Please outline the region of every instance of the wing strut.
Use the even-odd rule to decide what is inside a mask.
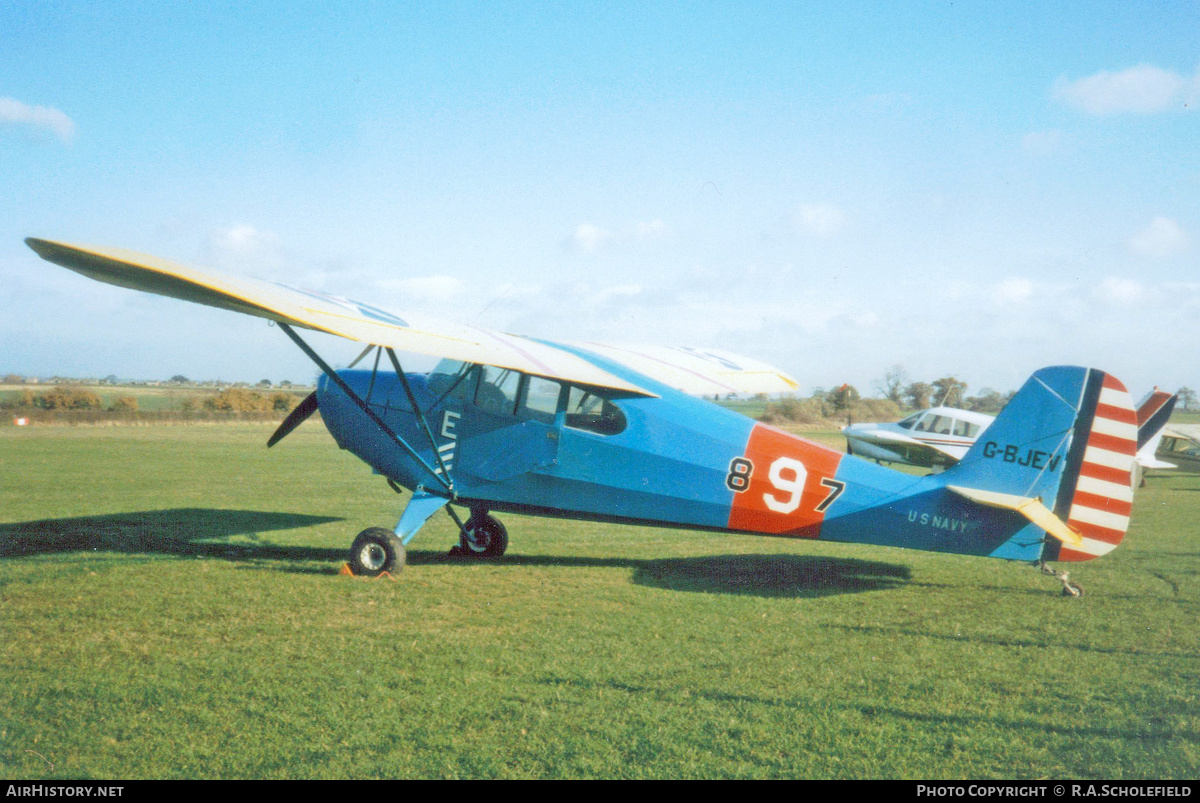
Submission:
[[[444,462],[436,441],[430,429],[424,412],[420,408],[407,378],[393,349],[388,347],[386,351],[396,374],[400,380],[417,419],[426,435],[432,450],[435,459],[442,474],[448,480],[448,488],[453,492],[453,480]]]
[[[421,458],[416,451],[394,432],[345,382],[289,325],[280,321],[278,325],[322,371],[334,383],[392,440],[433,477],[449,497],[454,498],[456,493],[448,477],[444,477]],[[419,410],[417,410],[418,417],[423,418]]]

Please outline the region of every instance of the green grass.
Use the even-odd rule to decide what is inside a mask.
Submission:
[[[1200,768],[1200,628],[1200,475],[1154,475],[1138,496],[1132,532],[1115,553],[1072,569],[1088,595],[1064,600],[1053,581],[1022,565],[909,551],[505,516],[512,542],[508,556],[490,565],[444,558],[455,537],[446,517],[435,518],[412,545],[409,566],[396,581],[338,577],[350,541],[361,528],[393,524],[404,502],[311,421],[269,453],[263,446],[270,424],[107,428],[36,427],[0,429],[0,776],[11,778],[669,777],[722,778],[1194,778]]]

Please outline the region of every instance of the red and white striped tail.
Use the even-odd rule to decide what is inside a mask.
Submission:
[[[1137,415],[1130,395],[1121,382],[1103,373],[1091,421],[1087,427],[1086,410],[1081,410],[1075,438],[1087,438],[1079,460],[1078,475],[1070,502],[1067,525],[1082,536],[1082,546],[1078,548],[1063,546],[1057,559],[1065,561],[1089,560],[1112,551],[1122,540],[1129,526],[1133,497],[1131,474],[1137,449]]]

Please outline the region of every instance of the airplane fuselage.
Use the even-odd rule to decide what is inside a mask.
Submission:
[[[1012,512],[973,507],[928,478],[892,471],[752,420],[714,403],[680,393],[640,375],[629,377],[658,396],[632,396],[567,386],[524,375],[503,376],[475,366],[465,373],[405,374],[428,430],[416,413],[397,375],[347,370],[338,374],[396,434],[415,448],[420,461],[391,442],[334,384],[323,378],[318,390],[320,411],[336,442],[403,487],[451,496],[438,478],[451,477],[453,502],[479,510],[869,543],[1027,560],[1040,558],[1043,542],[1040,536],[1015,537]]]

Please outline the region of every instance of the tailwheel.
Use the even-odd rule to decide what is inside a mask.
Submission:
[[[450,555],[471,557],[494,558],[502,556],[508,547],[508,535],[505,527],[494,517],[483,511],[473,511],[469,519],[462,525],[459,544],[451,550]]]
[[[1082,597],[1084,593],[1082,587],[1077,584],[1069,580],[1069,573],[1066,571],[1059,571],[1042,562],[1040,566],[1042,572],[1053,576],[1062,583],[1062,595],[1072,597]]]
[[[393,531],[378,526],[363,531],[356,537],[351,548],[350,564],[352,572],[359,576],[376,577],[386,572],[396,574],[404,568],[406,560],[406,551],[402,543]]]

